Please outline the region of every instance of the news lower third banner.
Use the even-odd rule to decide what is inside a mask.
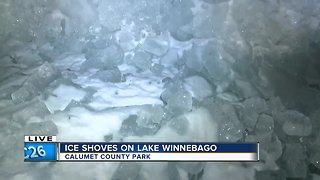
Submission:
[[[56,136],[25,136],[24,149],[25,162],[29,162],[44,161],[72,162],[109,161],[189,161],[259,161],[259,143],[223,143],[201,142],[120,142],[57,142]]]

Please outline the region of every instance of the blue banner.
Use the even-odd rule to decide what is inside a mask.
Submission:
[[[255,143],[246,143],[242,144],[236,143],[180,143],[182,142],[176,143],[152,143],[148,142],[144,143],[138,142],[140,143],[134,143],[130,142],[124,143],[112,143],[108,142],[104,143],[97,142],[99,143],[87,142],[89,143],[69,142],[63,142],[59,144],[59,148],[61,153],[68,153],[85,152],[89,153],[102,152],[133,153],[142,152],[150,153],[154,152],[169,153],[175,152],[179,153],[190,152],[194,152],[198,153],[201,152],[205,153],[207,152],[211,153],[214,152],[221,153],[226,152],[231,153],[248,152],[257,153],[258,149],[258,145]]]

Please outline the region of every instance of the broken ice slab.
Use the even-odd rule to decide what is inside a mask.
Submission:
[[[175,65],[178,59],[178,50],[176,50],[172,48],[170,48],[167,54],[160,59],[161,64],[165,66],[171,66]]]
[[[123,137],[132,136],[137,136],[152,135],[154,134],[159,130],[160,126],[160,125],[156,123],[151,126],[148,127],[140,126],[139,125],[137,121],[138,121],[138,116],[136,115],[130,115],[128,118],[123,121],[120,129],[120,133]]]
[[[264,112],[268,110],[268,107],[264,99],[263,99],[259,97],[254,97],[250,98],[246,100],[245,99],[244,106],[245,108],[254,110],[255,112],[259,114],[260,113]]]
[[[124,120],[123,121],[121,127],[119,131],[122,136],[128,136],[133,135],[137,133],[138,125],[136,121],[138,116],[136,115],[130,115],[129,117]]]
[[[189,127],[189,123],[186,117],[182,115],[181,116],[175,117],[173,117],[170,121],[169,126],[173,129],[179,134],[182,135],[186,133],[187,133],[187,131]]]
[[[125,30],[122,30],[116,34],[117,41],[121,48],[125,51],[129,51],[135,48],[137,45],[135,41],[135,37],[134,37],[133,33],[130,32]]]
[[[150,71],[153,72],[155,74],[161,74],[162,70],[163,72],[164,66],[163,65],[156,63],[155,63],[151,66]]]
[[[175,39],[179,41],[187,41],[191,40],[194,36],[193,34],[193,30],[192,23],[189,23],[189,24],[182,26],[179,27],[170,31],[171,36]]]
[[[241,139],[243,138],[244,131],[244,127],[243,126],[239,120],[235,107],[230,103],[226,101],[216,98],[218,99],[211,99],[207,98],[209,99],[204,100],[204,106],[208,108],[210,111],[212,115],[212,119],[216,120],[218,125],[217,132],[218,130],[218,140],[222,142],[236,142]]]
[[[162,56],[166,54],[169,48],[169,44],[165,39],[158,37],[148,37],[141,45],[140,47],[144,50],[154,55],[158,56]]]
[[[97,110],[99,110],[110,107],[120,107],[140,105],[153,104],[163,104],[159,97],[163,89],[163,84],[160,80],[164,77],[155,76],[148,71],[134,75],[132,74],[126,74],[126,82],[114,83],[101,83],[100,81],[97,83],[92,83],[92,87],[96,88],[97,92],[93,94],[93,98],[90,101],[89,106]],[[135,71],[134,67],[132,71]],[[88,86],[90,82],[86,84]]]
[[[262,136],[267,136],[273,133],[274,129],[274,119],[270,116],[266,114],[261,114],[258,119],[254,130],[256,135],[259,136],[264,137]]]
[[[143,50],[137,50],[136,52],[135,50],[133,57],[128,61],[130,61],[129,63],[133,65],[137,68],[141,70],[147,70],[151,67],[152,61],[152,55],[150,53],[142,51]]]
[[[172,84],[174,85],[169,86],[161,95],[162,100],[166,103],[167,103],[167,109],[171,112],[175,114],[180,114],[192,110],[192,102],[193,102],[191,94],[186,90],[179,85],[178,84],[176,85]]]
[[[25,85],[23,86],[11,94],[12,101],[16,104],[24,102],[30,100],[35,96],[32,92],[33,92],[32,87],[29,86],[31,85]]]
[[[9,108],[15,106],[15,104],[11,101],[13,100],[3,99],[5,100],[0,100],[0,109],[1,109],[0,113],[1,115],[1,111],[2,113],[4,109]]]
[[[204,69],[204,62],[202,61],[201,52],[203,49],[203,47],[195,44],[193,44],[192,48],[188,50],[184,51],[183,57],[186,61],[186,65],[191,69],[197,72],[202,72]]]
[[[121,72],[120,71],[118,67],[113,67],[115,68],[105,70],[101,70],[97,71],[95,75],[93,77],[100,79],[101,81],[108,82],[114,82],[112,83],[120,82],[122,78]]]
[[[277,115],[283,111],[285,111],[285,108],[281,101],[282,100],[278,97],[273,97],[267,102],[270,109],[271,113],[273,117],[277,117]]]
[[[204,4],[200,7],[202,8],[196,12],[193,19],[193,33],[196,39],[197,38],[209,38],[216,37],[222,34],[226,26],[227,16],[229,10],[229,6],[228,3],[215,3],[214,5],[208,4]],[[223,1],[221,0],[213,0],[216,1]],[[205,0],[208,1],[213,1],[211,0]]]
[[[193,37],[192,33],[193,33],[192,25],[193,13],[191,9],[193,7],[193,3],[190,1],[184,0],[186,1],[172,1],[171,6],[166,14],[162,17],[162,21],[164,25],[169,31],[172,37],[179,41],[185,41],[189,40]]]
[[[25,134],[38,135],[57,135],[58,133],[58,128],[54,122],[50,121],[42,121],[42,123],[40,118],[40,122],[32,122],[27,124],[25,128]]]
[[[277,135],[276,134],[272,134],[272,135],[265,136],[253,135],[248,135],[245,140],[247,142],[259,142],[260,144],[260,150],[264,150],[267,155],[268,160],[274,163],[275,162],[280,158],[283,152],[283,149],[282,144]],[[265,168],[269,168],[273,169],[273,167],[272,166],[266,167],[264,165],[260,168],[267,169]]]
[[[307,166],[305,160],[306,162],[306,153],[304,148],[301,144],[295,143],[293,144],[286,144],[285,149],[283,156],[283,160],[285,161],[285,167],[287,174],[287,178],[298,178],[305,179],[307,175]]]
[[[178,28],[191,22],[193,17],[193,14],[191,8],[194,7],[194,3],[193,2],[189,0],[184,0],[186,1],[172,1],[168,6],[168,12],[165,12],[164,17],[163,15],[162,20],[163,24],[167,24],[166,25],[169,30],[173,30]]]
[[[6,87],[1,87],[0,90],[0,99],[6,99],[11,98],[11,94],[19,87],[15,86],[8,86]]]
[[[243,126],[238,120],[238,119],[233,118],[231,119],[226,119],[225,123],[219,124],[218,133],[219,140],[225,142],[236,142],[241,139],[243,138],[244,131],[244,127]]]
[[[207,80],[200,76],[190,76],[192,77],[185,78],[184,81],[185,81],[184,85],[185,89],[189,91],[193,97],[201,101],[202,100],[205,98],[210,96],[213,95],[212,87],[211,86],[207,81]]]
[[[82,64],[82,69],[96,68],[100,69],[102,68],[107,69],[111,69],[123,63],[124,55],[124,53],[120,46],[114,45],[112,45],[104,49],[100,49],[96,50],[97,49],[90,50],[87,52],[86,52],[85,56],[87,60]]]
[[[217,47],[219,45],[215,42],[209,42],[209,43],[205,45],[201,51],[201,56],[204,66],[208,72],[211,78],[212,78],[217,81],[221,81],[225,80],[229,78],[231,72],[230,67],[222,53],[222,50]]]
[[[259,153],[260,159],[259,163],[257,164],[257,168],[259,171],[266,170],[270,170],[274,171],[279,169],[278,165],[276,164],[276,160],[272,157],[273,156],[264,150],[262,148]]]
[[[311,134],[312,130],[312,125],[310,120],[309,117],[308,117],[301,113],[297,111],[293,110],[286,110],[288,111],[284,112],[281,114],[279,116],[280,119],[284,120],[284,122],[282,126],[283,131],[288,135],[291,136],[308,136]]]
[[[167,114],[166,113],[162,107],[161,105],[145,105],[137,112],[137,116],[138,116],[136,121],[138,126],[143,127],[149,128],[153,128],[159,126],[161,123],[163,119],[165,119]]]
[[[12,118],[13,120],[18,122],[23,123],[28,120],[32,117],[34,116],[42,118],[46,115],[51,113],[49,111],[43,102],[37,99],[27,104],[21,109],[18,111],[13,113]]]
[[[76,101],[80,101],[85,97],[86,93],[85,91],[75,87],[68,85],[62,84],[57,87],[57,88],[53,90],[49,96],[44,102],[50,112],[53,113],[58,110],[62,111],[69,105],[72,100]]]
[[[124,53],[120,46],[112,45],[108,47],[104,50],[104,55],[101,59],[101,61],[105,67],[110,67],[111,63],[112,64],[115,66],[119,65],[123,63]]]
[[[243,112],[243,117],[244,125],[245,125],[247,129],[251,131],[255,126],[258,119],[260,113],[266,112],[268,109],[268,107],[264,99],[263,99],[259,97],[251,97],[253,98],[246,99],[243,104],[244,107]]]
[[[28,78],[21,88],[11,94],[11,97],[14,103],[19,103],[24,102],[30,100],[36,96],[42,91],[53,81],[57,78],[60,74],[57,69],[53,67],[53,66],[46,62],[35,70]]]

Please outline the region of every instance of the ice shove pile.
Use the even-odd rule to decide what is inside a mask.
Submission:
[[[318,60],[320,56],[320,3],[316,1],[293,0],[289,1],[223,0],[143,0],[67,1],[42,1],[4,0],[0,5],[0,62],[0,133],[1,137],[0,156],[0,179],[115,179],[228,179],[259,180],[280,179],[319,179],[320,163],[320,123],[320,66]],[[17,157],[22,148],[24,134],[56,134],[61,141],[135,141],[248,142],[260,142],[260,162],[248,163],[208,163],[203,162],[137,163],[65,164],[37,164],[30,166]],[[76,176],[81,171],[81,177]]]

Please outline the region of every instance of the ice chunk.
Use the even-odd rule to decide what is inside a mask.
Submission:
[[[273,116],[276,117],[278,116],[278,114],[286,110],[285,109],[285,108],[281,101],[279,97],[274,97],[272,98],[268,101],[268,105]],[[282,123],[284,122],[279,122]]]
[[[243,137],[244,129],[243,125],[239,122],[238,118],[235,116],[234,111],[233,113],[232,110],[230,115],[224,115],[223,114],[224,118],[229,118],[231,119],[223,119],[226,120],[221,123],[219,123],[218,134],[219,140],[225,142],[235,142],[239,140]],[[226,113],[228,112],[229,113],[227,110]]]
[[[162,72],[164,68],[163,65],[156,63],[152,65],[150,69],[151,71],[152,72],[156,74],[161,74],[161,72]]]
[[[91,50],[87,52],[85,56],[87,60],[87,61],[83,63],[82,68],[98,68],[111,69],[123,63],[124,55],[124,53],[120,46],[114,45],[112,45],[104,49],[95,50]]]
[[[178,114],[189,111],[192,109],[192,97],[190,93],[186,90],[178,85],[173,85],[169,87],[168,87],[161,95],[162,100],[166,103],[167,103],[167,109],[171,112],[175,114]]]
[[[261,146],[263,147],[262,148],[266,149],[267,152],[272,156],[275,161],[279,159],[282,155],[283,151],[282,142],[281,142],[276,134],[273,134],[270,140],[270,141],[265,144],[266,147]]]
[[[193,14],[191,9],[193,5],[192,1],[186,0],[184,1],[173,1],[170,8],[167,12],[162,18],[162,20],[163,24],[167,27],[172,37],[179,41],[185,41],[189,40],[193,37],[192,32],[193,34],[192,24]]]
[[[153,76],[153,74],[147,71],[146,72],[140,73],[136,76],[130,75],[130,74],[126,76],[126,81],[118,83],[107,83],[107,87],[105,83],[93,83],[89,85],[95,87],[96,87],[97,91],[94,95],[89,105],[96,109],[102,109],[108,107],[121,107],[138,105],[153,104],[162,104],[162,102],[159,98],[163,89],[163,83],[161,83],[161,77]],[[132,70],[135,71],[134,67]]]
[[[263,161],[257,165],[257,169],[260,170],[277,170],[278,168],[276,162],[281,156],[283,151],[282,150],[282,144],[277,135],[273,134],[271,135],[262,136],[258,135],[248,135],[246,138],[246,142],[260,142],[260,150],[262,154],[261,158]]]
[[[148,37],[143,43],[142,45],[141,43],[141,48],[146,51],[157,56],[162,56],[167,53],[167,52],[169,48],[169,43],[165,40],[162,38],[152,37]]]
[[[209,38],[216,37],[222,34],[225,26],[225,22],[226,20],[229,7],[228,3],[216,3],[213,5],[209,5],[209,4],[201,6],[201,10],[199,7],[199,11],[195,13],[193,20],[193,26],[194,34],[195,38]],[[209,1],[211,0],[206,0]]]
[[[137,121],[137,125],[141,127],[154,128],[155,126],[159,126],[162,120],[166,117],[166,113],[160,105],[146,105],[139,111],[138,111],[137,115],[138,117],[136,121]]]
[[[97,78],[105,82],[114,82],[112,83],[120,82],[122,78],[121,72],[120,71],[118,67],[116,67],[114,68],[105,70],[101,70],[97,71],[95,75],[93,77]]]
[[[310,119],[301,113],[297,111],[293,110],[287,110],[287,111],[281,114],[280,117],[285,120],[282,127],[283,131],[288,135],[293,136],[307,136],[311,134],[312,130],[312,125]]]
[[[138,118],[138,116],[136,115],[130,115],[128,118],[123,121],[120,129],[120,133],[123,137],[132,136],[137,136],[152,135],[156,133],[159,129],[161,127],[157,124],[154,124],[151,128],[150,126],[148,127],[139,126],[137,122]]]
[[[116,33],[118,43],[123,50],[125,51],[129,51],[135,48],[136,46],[136,44],[134,40],[135,40],[133,34],[128,31],[122,30],[117,34]]]
[[[24,102],[32,99],[34,95],[33,94],[33,93],[29,91],[32,91],[31,87],[26,85],[27,86],[23,86],[11,94],[12,101],[17,104],[18,103]]]
[[[259,114],[260,113],[264,112],[268,110],[268,107],[264,99],[263,99],[259,97],[255,97],[247,99],[244,103],[245,108],[251,109],[255,111],[255,112]]]
[[[259,153],[261,162],[260,160],[259,165],[262,167],[258,167],[258,170],[270,170],[274,171],[279,169],[278,165],[277,165],[275,160],[269,153],[262,149],[261,149]]]
[[[246,98],[255,97],[260,95],[258,91],[256,89],[252,84],[252,83],[242,79],[235,79],[234,82],[234,86],[236,87],[233,87],[234,91],[241,95],[241,97]]]
[[[217,121],[218,127],[217,129],[218,133],[218,140],[222,142],[235,142],[243,138],[244,131],[244,127],[243,126],[240,122],[236,111],[234,106],[230,103],[229,102],[218,99],[205,99],[204,104],[210,111],[212,115],[212,118]]]
[[[195,44],[194,44],[190,50],[184,51],[183,57],[186,61],[186,65],[191,69],[197,72],[202,72],[204,69],[203,63],[201,55],[201,50],[203,49],[202,47]]]
[[[201,55],[202,60],[204,64],[204,66],[207,70],[210,76],[214,79],[218,81],[220,81],[228,79],[231,72],[230,69],[231,69],[219,51],[217,47],[217,44],[213,42],[209,42],[204,48]]]
[[[59,110],[62,111],[67,107],[72,100],[77,101],[81,101],[84,97],[86,94],[86,92],[82,90],[75,87],[63,84],[62,84],[52,91],[52,95],[49,96],[45,102],[44,100],[44,102],[51,113],[52,113]]]
[[[193,97],[201,101],[202,100],[207,97],[211,96],[213,94],[212,89],[212,88],[208,82],[202,77],[200,76],[190,76],[192,77],[185,78],[184,81],[185,81],[184,85],[185,89],[189,91]]]
[[[192,23],[189,23],[189,24],[179,27],[170,31],[171,36],[175,39],[179,41],[187,41],[191,40],[194,36],[193,34],[193,30]]]
[[[13,120],[18,122],[22,122],[25,121],[34,116],[42,118],[46,115],[50,113],[49,111],[43,102],[37,99],[36,100],[29,103],[28,103],[26,107],[16,112],[12,115]]]
[[[255,134],[258,136],[267,136],[273,133],[274,127],[274,121],[272,117],[268,115],[264,114],[261,114],[258,119],[255,128]]]
[[[9,98],[7,99],[11,98],[11,94],[15,91],[16,91],[17,87],[15,86],[10,86],[8,87],[1,87],[0,92],[0,99],[5,99]]]
[[[128,162],[124,163],[120,163],[117,169],[114,173],[111,179],[114,180],[122,180],[124,179],[137,180],[141,179],[140,175],[141,165],[140,163],[135,163]]]
[[[115,45],[112,45],[108,47],[104,50],[104,56],[101,60],[105,67],[110,67],[110,64],[112,64],[116,66],[122,64],[124,56],[124,52],[123,51],[120,47]]]
[[[171,48],[166,55],[161,58],[160,61],[162,65],[167,66],[173,66],[176,62],[178,59],[178,54],[177,50],[175,50]]]
[[[253,130],[253,129],[255,126],[259,116],[259,114],[268,110],[268,107],[264,99],[263,99],[259,97],[253,97],[244,101],[243,106],[244,106],[243,115],[243,120],[245,125],[248,130]]]
[[[19,103],[30,100],[34,97],[38,95],[43,90],[54,80],[59,76],[59,72],[52,66],[48,63],[46,62],[35,70],[26,81],[22,87],[16,91],[11,94],[11,97],[14,103]]]
[[[149,52],[145,52],[143,51],[140,50],[136,51],[130,62],[136,67],[141,70],[146,70],[150,68],[152,63],[152,58],[151,54],[147,53]]]
[[[206,108],[200,107],[202,108],[195,108],[190,112],[185,113],[184,115],[187,119],[189,124],[187,132],[185,136],[189,136],[188,141],[205,142],[214,142],[218,140],[217,138],[218,124],[217,120],[213,117],[210,111]]]
[[[306,160],[306,154],[304,149],[302,145],[297,143],[293,144],[286,144],[286,147],[283,156],[284,161],[285,159],[285,168],[287,173],[287,177],[290,178],[302,178],[302,179],[306,178],[307,174],[307,166],[305,162]]]
[[[43,122],[32,122],[27,124],[25,131],[26,134],[39,135],[57,135],[58,133],[58,129],[54,122],[50,121],[45,121]]]
[[[189,123],[185,116],[181,115],[182,116],[175,117],[171,119],[170,123],[170,127],[174,129],[177,133],[182,135],[186,133],[188,130],[190,124]]]

